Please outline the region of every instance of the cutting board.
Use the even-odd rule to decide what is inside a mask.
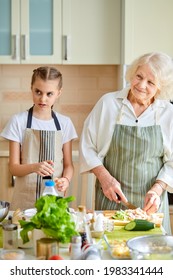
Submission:
[[[114,216],[116,212],[116,210],[104,210],[103,213],[104,216],[113,220],[114,220],[114,225],[119,226],[124,226],[131,221],[129,220],[121,220],[113,219],[112,216]],[[156,227],[161,227],[163,219],[163,213],[155,213],[156,218],[156,222],[155,223]]]
[[[114,231],[110,232],[105,232],[106,235],[108,240],[110,241],[113,240],[126,241],[132,238],[139,236],[158,234],[163,234],[161,227],[156,227],[153,229],[145,231],[128,231],[124,229],[124,226],[115,226]]]

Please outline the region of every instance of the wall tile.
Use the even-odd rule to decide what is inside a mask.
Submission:
[[[54,106],[54,110],[58,111],[63,114],[69,116],[72,120],[79,136],[80,137],[84,121],[95,104],[102,95],[110,91],[115,91],[117,88],[117,72],[118,66],[112,65],[50,65],[57,68],[63,75],[63,90],[61,96]],[[0,131],[5,125],[10,117],[16,113],[26,110],[32,106],[32,98],[30,88],[31,76],[34,71],[32,70],[40,66],[35,64],[36,65],[0,65],[0,101],[4,103],[0,111]],[[74,144],[75,148],[78,144],[78,140]]]

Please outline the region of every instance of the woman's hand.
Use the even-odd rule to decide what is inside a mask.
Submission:
[[[160,204],[160,197],[155,191],[151,190],[149,190],[146,195],[145,198],[144,202],[144,206],[143,210],[147,212],[148,215],[150,215],[158,211]]]
[[[116,203],[120,203],[121,201],[126,202],[127,202],[127,200],[123,193],[121,189],[120,184],[115,178],[111,176],[109,172],[106,170],[104,166],[99,166],[95,168],[92,171],[96,176],[101,184],[102,190],[105,196],[111,201],[115,201]]]
[[[143,210],[147,212],[147,214],[152,214],[158,211],[161,202],[160,198],[162,194],[166,189],[167,187],[166,183],[163,182],[159,180],[157,180],[152,187],[147,193],[144,202],[144,206]]]
[[[68,178],[66,177],[62,177],[60,178],[55,178],[54,181],[56,185],[57,190],[61,192],[65,192],[69,186],[70,182]]]
[[[53,163],[54,165],[53,161],[49,160],[45,161],[39,163],[33,164],[34,168],[34,172],[35,172],[39,175],[43,177],[46,176],[51,176],[54,172]]]

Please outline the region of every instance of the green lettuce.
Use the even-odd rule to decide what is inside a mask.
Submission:
[[[40,229],[44,232],[47,237],[55,238],[59,242],[64,243],[68,243],[73,235],[77,235],[78,233],[76,230],[74,222],[71,215],[68,210],[68,204],[75,199],[73,196],[63,198],[51,195],[52,196],[42,196],[36,201],[35,206],[37,211],[35,215],[29,221],[21,220],[19,222],[22,229],[20,232],[20,235],[22,239],[24,244],[29,241],[29,232],[35,229]]]

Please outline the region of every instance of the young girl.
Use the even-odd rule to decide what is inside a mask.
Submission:
[[[69,186],[70,181],[73,175],[72,150],[72,140],[78,137],[70,118],[53,111],[52,108],[56,101],[60,97],[62,90],[62,74],[56,69],[52,67],[39,67],[33,71],[31,82],[31,87],[34,106],[27,111],[14,115],[3,130],[1,136],[9,140],[9,154],[10,152],[9,165],[10,171],[16,178],[13,198],[11,204],[11,210],[21,209],[21,210],[34,207],[35,202],[40,196],[42,192],[43,178],[50,175],[56,182],[56,187],[58,191],[65,192]]]

